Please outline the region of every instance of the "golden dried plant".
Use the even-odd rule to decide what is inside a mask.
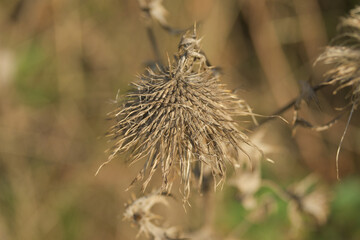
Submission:
[[[290,220],[292,227],[291,231],[296,235],[309,223],[309,221],[305,221],[307,215],[317,226],[324,225],[328,219],[330,210],[330,203],[332,198],[331,193],[325,186],[321,184],[320,180],[315,174],[311,174],[306,177],[300,181],[293,185],[287,189],[287,195],[289,196],[288,207],[288,216]]]
[[[124,214],[124,220],[132,221],[139,229],[137,236],[138,237],[143,233],[148,239],[150,236],[155,240],[173,240],[178,239],[181,234],[180,230],[176,227],[168,227],[162,226],[165,224],[160,224],[158,220],[162,218],[151,211],[154,205],[160,205],[168,206],[167,196],[163,195],[158,191],[155,191],[147,196],[143,196],[134,200],[128,204],[126,204],[126,208]]]
[[[349,96],[352,105],[356,108],[360,101],[360,6],[351,11],[349,16],[345,18],[342,18],[341,22],[338,27],[338,34],[317,60],[328,64],[334,65],[325,75],[327,80],[324,84],[336,85],[337,87],[334,92],[335,95],[340,90],[350,86]]]
[[[226,164],[230,163],[237,168],[244,159],[250,159],[240,145],[244,143],[252,145],[247,136],[233,119],[234,116],[247,116],[252,115],[249,106],[230,91],[226,90],[220,82],[218,71],[208,63],[206,57],[200,50],[200,40],[196,36],[195,29],[193,33],[186,33],[181,39],[177,53],[173,61],[169,61],[168,66],[158,66],[156,70],[148,68],[145,74],[139,76],[139,80],[133,83],[133,89],[127,94],[120,107],[109,114],[116,121],[114,126],[109,130],[108,136],[113,138],[115,142],[114,146],[110,149],[111,154],[107,163],[117,155],[126,151],[131,151],[131,162],[145,161],[144,166],[132,183],[147,177],[143,184],[144,190],[158,168],[162,170],[162,190],[169,193],[177,175],[181,177],[182,191],[185,201],[189,197],[192,179],[197,171],[198,179],[197,183],[201,186],[205,168],[210,169],[213,176],[215,185],[223,181],[226,174]]]
[[[336,157],[336,167],[337,177],[339,180],[339,156],[342,144],[353,113],[360,103],[360,7],[357,7],[350,11],[350,15],[346,18],[342,18],[338,28],[338,34],[332,41],[322,54],[318,58],[315,63],[320,62],[327,64],[334,65],[325,73],[326,81],[322,84],[327,85],[332,85],[336,86],[334,93],[335,94],[340,90],[346,88],[350,88],[347,98],[350,98],[350,102],[347,106],[351,106],[350,114],[338,147]]]
[[[140,9],[146,13],[147,13],[147,17],[148,17],[157,21],[162,26],[167,26],[168,24],[166,19],[166,15],[168,14],[167,10],[163,7],[162,2],[162,0],[138,0],[139,6],[140,4]]]

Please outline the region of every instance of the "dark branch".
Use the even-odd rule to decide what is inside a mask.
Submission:
[[[269,115],[271,116],[278,116],[282,114],[294,106],[295,106],[298,101],[299,97],[297,97],[295,98],[287,104],[276,111],[273,113]],[[268,117],[270,118],[265,118],[259,121],[258,125],[251,127],[250,130],[254,130],[265,123],[276,118],[270,117]],[[326,83],[321,83],[317,85],[312,88],[314,92],[316,92],[325,87],[329,85],[325,82]]]

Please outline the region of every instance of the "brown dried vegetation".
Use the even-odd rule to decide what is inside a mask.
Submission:
[[[321,61],[327,64],[331,64],[335,65],[325,74],[327,80],[325,84],[336,85],[337,87],[333,94],[335,94],[340,90],[347,87],[351,88],[348,96],[351,100],[351,104],[356,108],[358,106],[360,99],[360,7],[357,7],[350,12],[350,16],[342,19],[338,27],[338,36],[334,38],[330,45],[326,49],[319,57],[316,61]]]
[[[351,108],[347,123],[338,147],[336,157],[336,165],[337,177],[339,180],[339,156],[342,144],[353,113],[360,103],[360,7],[356,7],[351,11],[349,16],[342,19],[338,27],[338,36],[333,39],[331,44],[326,49],[319,57],[316,62],[321,61],[327,64],[334,65],[326,72],[325,77],[328,79],[322,84],[327,85],[334,85],[338,88],[334,89],[334,94],[345,88],[351,88],[346,98],[350,98],[350,103],[348,104]]]
[[[116,141],[111,150],[110,160],[116,155],[128,150],[132,152],[132,163],[141,160],[145,161],[144,167],[133,182],[147,178],[142,185],[144,190],[157,169],[161,168],[163,181],[162,186],[163,191],[170,191],[176,174],[181,176],[183,187],[183,194],[185,199],[189,198],[191,181],[195,170],[199,171],[199,185],[201,185],[204,169],[210,168],[216,183],[223,181],[227,162],[238,168],[244,153],[240,145],[245,142],[251,145],[246,135],[238,129],[238,124],[233,120],[234,116],[252,115],[247,104],[229,91],[220,83],[218,71],[213,67],[208,65],[205,55],[200,50],[199,41],[194,30],[194,34],[187,33],[182,37],[177,54],[167,67],[158,66],[156,70],[148,68],[145,74],[141,75],[138,82],[133,83],[133,88],[127,95],[121,106],[110,114],[116,122],[107,135]]]

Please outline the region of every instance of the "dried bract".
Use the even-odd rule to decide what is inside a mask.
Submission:
[[[176,29],[174,28],[169,25],[166,19],[167,14],[168,16],[168,11],[166,10],[162,4],[163,0],[138,0],[140,7],[144,14],[145,19],[149,20],[153,20],[157,22],[161,27],[169,33],[172,34],[178,34],[186,32],[184,31],[186,30]]]
[[[257,167],[253,170],[249,169],[245,170],[236,175],[234,179],[233,180],[229,182],[237,188],[239,192],[239,196],[244,207],[246,209],[250,210],[256,207],[257,203],[255,196],[254,197],[255,194],[261,186],[261,180],[260,171]]]
[[[192,178],[194,169],[199,169],[200,186],[205,166],[209,167],[216,182],[224,180],[226,167],[226,163],[231,163],[234,167],[239,167],[240,161],[246,155],[241,146],[242,142],[251,145],[246,135],[241,130],[232,117],[251,115],[250,109],[247,104],[229,91],[219,82],[219,74],[214,68],[208,65],[205,55],[200,51],[200,40],[196,38],[196,34],[188,33],[181,38],[178,52],[173,61],[166,67],[160,67],[156,70],[147,69],[146,73],[139,77],[139,81],[133,83],[134,88],[127,96],[122,106],[110,114],[116,119],[116,124],[111,128],[108,135],[117,141],[111,151],[110,161],[115,155],[131,149],[132,154],[131,158],[133,162],[140,160],[145,161],[144,167],[134,181],[142,180],[147,174],[147,178],[143,185],[144,190],[158,167],[162,172],[162,190],[169,192],[176,175],[180,175],[183,185],[183,193],[185,200],[189,197]]]
[[[303,225],[303,215],[307,215],[313,218],[317,225],[322,225],[326,223],[329,213],[330,201],[331,199],[329,191],[325,187],[318,184],[318,179],[314,175],[310,175],[289,189],[288,193],[290,197],[290,201],[288,206],[289,216],[290,219],[294,228],[299,230]]]
[[[261,167],[262,159],[264,154],[266,155],[274,153],[278,150],[274,143],[270,144],[265,142],[264,138],[267,133],[267,129],[263,128],[252,134],[250,138],[252,143],[261,148],[262,152],[260,152],[255,149],[250,147],[243,144],[243,148],[252,156],[252,163],[250,167],[241,169],[235,174],[233,178],[229,180],[229,183],[237,188],[238,192],[238,197],[242,204],[245,209],[250,210],[255,210],[255,208],[260,208],[259,204],[258,199],[255,195],[262,186]]]
[[[351,88],[348,96],[351,100],[351,104],[356,108],[360,102],[360,7],[357,7],[350,12],[350,16],[342,19],[338,27],[338,35],[318,58],[316,62],[321,61],[325,63],[334,65],[326,74],[327,80],[325,84],[337,85],[334,95],[340,90],[347,87]]]
[[[168,228],[160,226],[155,221],[161,217],[151,212],[151,208],[156,204],[168,205],[167,197],[156,192],[155,192],[147,196],[144,196],[135,200],[130,204],[126,208],[124,215],[124,219],[132,221],[139,227],[139,231],[137,236],[143,234],[147,237],[153,237],[154,240],[165,240],[178,239],[179,232],[176,227],[172,227]]]
[[[168,14],[167,10],[163,7],[162,2],[164,0],[138,0],[139,4],[141,9],[149,14],[149,16],[157,21],[162,25],[167,25],[166,16]]]

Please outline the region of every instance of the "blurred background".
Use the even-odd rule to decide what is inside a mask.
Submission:
[[[112,144],[103,136],[112,123],[106,120],[108,113],[116,107],[114,103],[118,89],[122,95],[129,89],[129,82],[136,80],[136,75],[142,73],[146,64],[154,60],[154,53],[146,34],[145,23],[136,0],[0,0],[0,240],[13,240],[64,239],[68,240],[115,239],[134,239],[138,230],[122,220],[124,205],[130,198],[131,192],[124,192],[142,165],[127,166],[121,158],[106,165],[96,177],[94,175],[99,165],[108,158],[104,151]],[[269,115],[298,96],[303,83],[311,77],[313,86],[321,81],[325,66],[313,66],[314,61],[335,34],[338,21],[360,2],[353,0],[178,0],[164,0],[163,5],[169,12],[167,19],[171,26],[182,29],[192,26],[196,20],[201,23],[198,32],[201,37],[203,49],[212,64],[222,69],[224,83],[246,100],[256,113]],[[263,178],[272,180],[284,188],[299,181],[310,173],[315,173],[331,191],[330,212],[325,225],[311,224],[298,239],[360,239],[360,160],[360,111],[354,114],[340,154],[340,169],[341,181],[336,180],[335,162],[336,150],[346,123],[346,115],[332,128],[324,132],[315,132],[300,127],[293,137],[289,126],[278,120],[269,121],[253,132],[262,131],[262,141],[276,150],[270,155],[276,164],[264,163],[262,172]],[[290,225],[284,203],[279,200],[278,209],[268,219],[249,226],[246,232],[236,235],[240,239],[289,239],[288,230]],[[226,235],[245,220],[244,209],[234,196],[234,189],[226,185],[224,191],[217,191],[216,231]],[[320,106],[313,103],[303,104],[300,115],[315,125],[324,124],[339,114],[333,108],[345,106],[344,93],[333,96],[331,87],[318,93]],[[172,225],[180,225],[184,230],[194,229],[201,224],[201,213],[195,205],[185,214],[180,204],[166,214]],[[176,52],[179,36],[170,35],[155,22],[152,24],[162,59]],[[283,116],[291,122],[293,112],[291,108]],[[133,192],[140,196],[139,187],[134,187]],[[149,189],[157,184],[156,179]]]

